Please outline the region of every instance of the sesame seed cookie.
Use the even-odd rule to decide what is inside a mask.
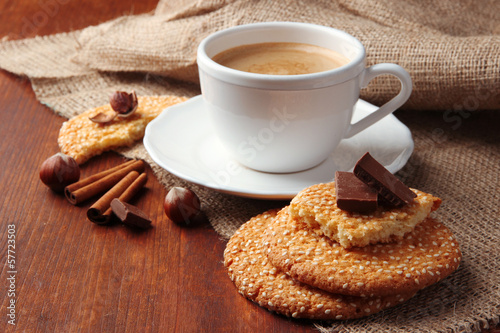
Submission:
[[[111,106],[108,104],[92,109],[88,110],[77,116],[63,123],[59,133],[58,142],[60,148],[62,152],[74,158],[78,164],[82,164],[92,157],[112,149],[124,146],[129,146],[144,136],[145,129],[148,123],[161,113],[167,107],[184,101],[188,98],[173,96],[147,96],[138,98],[138,107],[134,114],[126,118],[115,118],[112,122],[104,124],[93,123],[88,117],[92,117],[101,112],[107,113],[112,111]]]
[[[430,213],[438,208],[441,203],[441,199],[418,190],[412,189],[417,195],[413,203],[397,208],[389,209],[379,206],[377,210],[367,215],[353,213],[338,208],[336,203],[335,182],[330,183],[316,184],[301,191],[291,201],[289,210],[291,216],[304,222],[317,232],[324,235],[338,242],[345,248],[360,247],[370,244],[385,243],[400,239],[407,233],[413,230],[416,225],[426,219]]]
[[[409,299],[414,293],[394,294],[384,297],[361,297],[338,295],[327,292],[296,281],[272,265],[265,255],[262,245],[262,234],[268,225],[276,216],[278,210],[271,210],[251,219],[236,232],[229,241],[224,252],[224,264],[227,268],[229,276],[236,286],[240,294],[263,307],[281,314],[297,318],[319,319],[323,320],[342,319],[353,319],[369,315],[399,304]]]
[[[445,278],[458,268],[461,258],[461,253],[457,242],[448,228],[431,218],[417,225],[413,231],[394,243],[370,245],[358,248],[346,249],[327,237],[312,232],[310,227],[289,215],[285,207],[268,226],[263,236],[267,256],[273,265],[299,281],[333,293],[358,296],[389,295],[396,293],[408,293],[415,292]]]

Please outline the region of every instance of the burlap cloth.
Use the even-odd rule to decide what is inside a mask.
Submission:
[[[366,47],[368,64],[391,62],[400,64],[409,71],[414,82],[414,92],[402,111],[395,113],[411,130],[415,141],[415,151],[408,163],[398,174],[408,185],[438,195],[444,202],[436,216],[455,233],[461,245],[463,263],[458,271],[442,282],[423,291],[405,304],[361,320],[329,323],[313,323],[323,332],[471,332],[497,324],[500,316],[500,264],[498,194],[500,157],[498,128],[500,124],[500,2],[496,0],[404,0],[267,1],[261,0],[166,0],[159,3],[155,13],[124,17],[96,26],[77,31],[30,39],[0,42],[0,68],[29,78],[38,99],[62,116],[70,118],[92,107],[107,103],[110,92],[135,89],[140,95],[170,94],[192,96],[199,94],[197,81],[196,46],[209,33],[231,26],[260,21],[302,21],[335,27],[347,31],[361,40]],[[174,185],[189,186],[199,194],[204,209],[213,227],[223,238],[227,238],[250,217],[272,207],[282,207],[287,203],[247,199],[219,193],[186,182],[157,167],[140,143],[120,151],[124,156],[142,158],[149,162],[161,183],[168,188]],[[393,96],[400,86],[397,82],[385,77],[379,79],[362,92],[362,98],[378,105]]]

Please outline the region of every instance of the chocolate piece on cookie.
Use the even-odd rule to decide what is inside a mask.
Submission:
[[[236,286],[240,294],[263,307],[281,314],[297,318],[303,318],[327,320],[336,319],[352,319],[369,315],[399,304],[409,299],[414,293],[399,294],[396,292],[384,297],[360,297],[339,295],[330,293],[299,282],[295,280],[272,265],[265,255],[262,243],[262,233],[277,214],[277,210],[273,210],[254,217],[242,226],[230,239],[224,252],[224,264],[228,269],[228,274]]]
[[[335,174],[335,179],[336,203],[338,208],[351,212],[368,213],[377,209],[378,205],[378,194],[376,190],[370,187],[357,178],[353,173],[338,171]]]
[[[381,196],[389,203],[393,206],[396,207],[411,203],[416,196],[412,191],[395,176],[376,160],[368,153],[365,153],[355,165],[353,172],[358,178],[371,187],[376,189]]]
[[[429,194],[413,189],[412,192],[416,194],[416,199],[411,204],[389,210],[384,207],[379,207],[371,213],[359,214],[346,211],[339,208],[336,203],[336,196],[335,183],[316,184],[301,191],[292,200],[289,208],[291,216],[305,223],[316,232],[326,236],[338,242],[345,248],[366,246],[370,244],[391,242],[401,238],[407,233],[411,232],[415,226],[427,218],[430,213],[439,207],[441,200]]]
[[[82,164],[92,157],[116,148],[131,145],[143,137],[147,124],[162,112],[166,108],[173,105],[188,100],[184,97],[170,96],[147,96],[138,98],[138,106],[136,112],[127,118],[116,118],[111,122],[104,124],[99,124],[88,119],[100,113],[114,112],[108,104],[86,111],[79,115],[63,123],[59,133],[58,142],[60,148],[62,152],[74,158],[78,164]]]
[[[285,207],[268,226],[264,235],[266,254],[272,264],[295,279],[318,288],[334,293],[357,296],[392,295],[396,293],[402,294],[415,292],[445,278],[458,268],[461,258],[461,253],[457,242],[448,228],[430,218],[417,225],[413,231],[394,243],[371,245],[359,248],[346,249],[327,237],[314,233],[309,226],[290,216]]]

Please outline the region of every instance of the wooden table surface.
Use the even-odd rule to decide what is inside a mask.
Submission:
[[[55,194],[39,181],[39,166],[45,159],[58,151],[57,138],[59,129],[64,120],[36,100],[29,81],[0,70],[0,190],[1,196],[0,219],[0,248],[2,253],[0,331],[43,332],[293,332],[316,331],[310,322],[293,320],[272,314],[238,295],[223,266],[222,259],[225,244],[207,222],[192,228],[182,228],[170,223],[164,215],[162,204],[166,192],[148,168],[149,182],[137,205],[146,211],[154,221],[155,227],[145,232],[136,232],[120,225],[105,228],[91,223],[85,218],[88,205],[71,206],[63,196]],[[82,2],[63,0],[17,0],[0,2],[0,38],[18,39],[79,29],[127,14],[145,13],[155,8],[157,0],[89,0]],[[82,178],[118,164],[123,159],[115,153],[107,153],[91,160],[82,167]],[[9,231],[15,235],[15,253],[12,253],[16,272],[11,274],[7,262],[7,248]],[[15,299],[15,326],[8,324],[9,301]]]

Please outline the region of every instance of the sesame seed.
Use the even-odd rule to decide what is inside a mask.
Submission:
[[[339,319],[343,318],[342,317],[342,315],[338,315],[334,318]]]
[[[346,282],[343,286],[343,289],[345,289],[349,286],[348,285]]]
[[[319,309],[323,308],[324,305],[322,304],[318,304],[317,307]]]

